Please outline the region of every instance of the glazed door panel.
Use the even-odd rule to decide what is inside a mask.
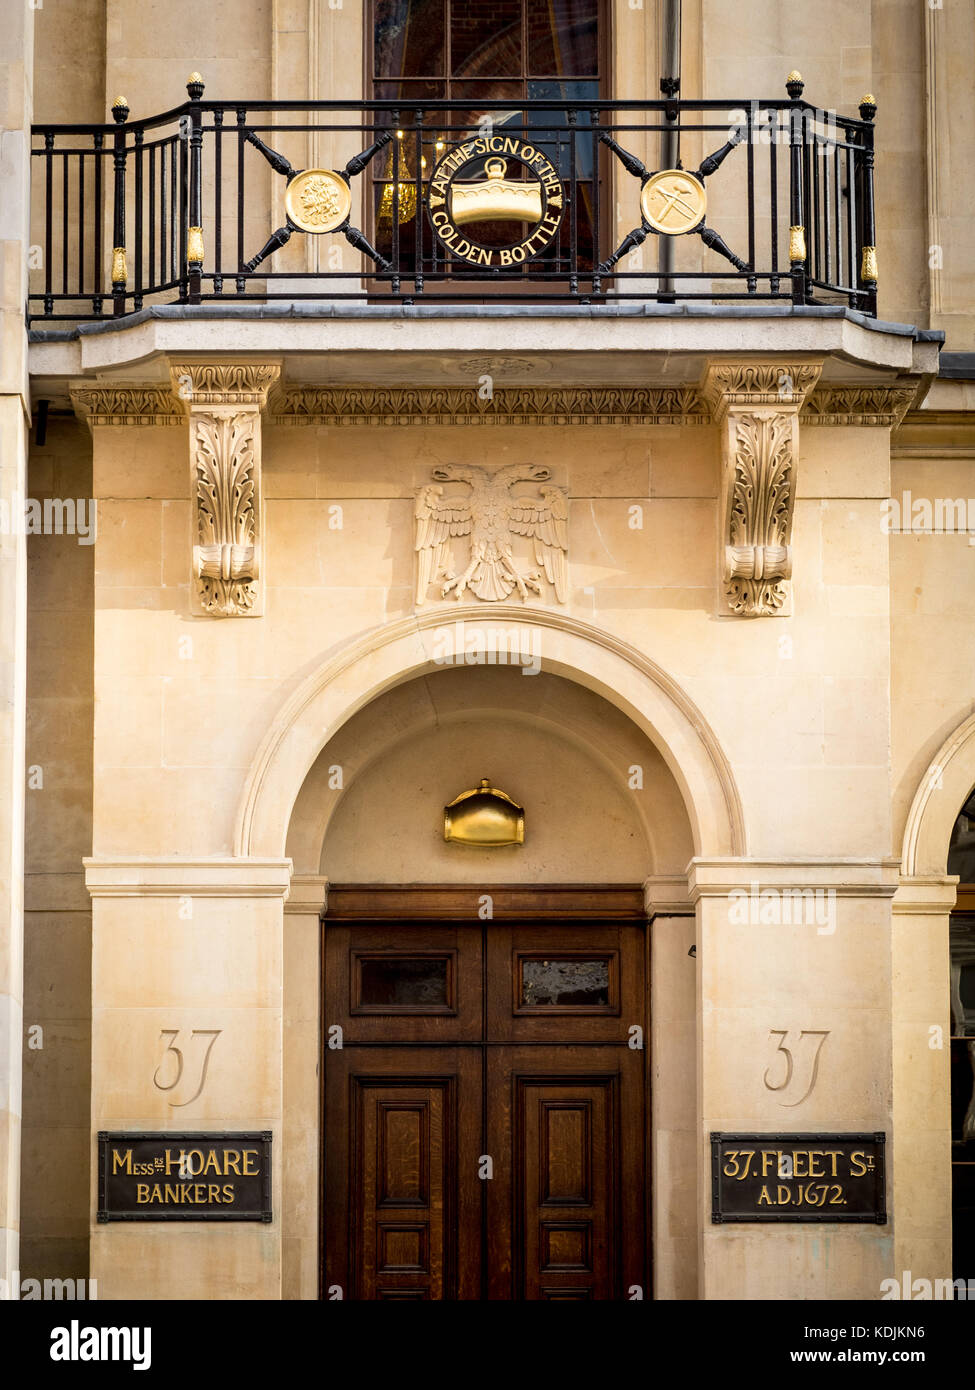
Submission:
[[[375,923],[329,925],[325,932],[324,1016],[329,1026],[340,1025],[346,1042],[480,1042],[482,1037],[482,932],[479,925]]]
[[[646,1053],[629,1045],[634,1023],[646,1033],[645,938],[641,924],[629,922],[464,923],[326,922],[323,957],[326,1041],[337,1023],[342,1047],[324,1047],[325,1217],[322,1296],[385,1301],[464,1299],[585,1301],[627,1298],[634,1284],[646,1293]]]

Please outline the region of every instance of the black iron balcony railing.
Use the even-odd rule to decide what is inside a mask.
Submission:
[[[31,323],[119,317],[151,304],[262,300],[604,303],[613,301],[842,303],[875,316],[877,279],[873,192],[874,101],[865,96],[858,120],[823,111],[802,100],[802,80],[791,73],[787,99],[739,104],[689,100],[560,102],[549,100],[468,103],[438,100],[396,111],[387,102],[204,102],[202,80],[194,73],[187,85],[190,101],[158,117],[131,121],[123,98],[115,102],[112,125],[37,125],[32,132],[34,240],[28,312]],[[660,148],[677,149],[673,167],[660,169]]]

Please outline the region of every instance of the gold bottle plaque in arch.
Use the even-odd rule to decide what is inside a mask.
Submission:
[[[490,779],[482,778],[477,788],[463,792],[444,808],[444,841],[487,847],[524,844],[524,809],[504,792],[491,786]]]

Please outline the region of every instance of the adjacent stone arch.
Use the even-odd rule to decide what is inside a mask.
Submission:
[[[948,850],[953,826],[960,810],[975,784],[975,713],[957,727],[938,751],[921,780],[908,813],[903,840],[901,873],[904,878],[946,875]]]
[[[744,816],[731,768],[706,720],[684,691],[656,664],[631,645],[588,624],[558,613],[499,604],[491,607],[458,606],[400,620],[363,636],[330,658],[292,693],[268,730],[249,772],[236,819],[234,853],[242,857],[283,855],[293,805],[306,776],[326,741],[356,712],[385,691],[442,664],[445,635],[464,630],[478,633],[478,645],[488,657],[510,651],[522,638],[521,650],[530,651],[535,634],[541,634],[541,668],[586,686],[625,712],[656,746],[673,774],[686,804],[697,856],[740,856],[746,853]]]

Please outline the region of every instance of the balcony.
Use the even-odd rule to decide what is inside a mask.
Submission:
[[[134,120],[120,97],[107,125],[36,125],[31,129],[33,253],[27,316],[34,328],[61,321],[118,319],[149,306],[313,301],[376,304],[740,304],[843,305],[875,318],[877,281],[873,185],[875,103],[865,96],[856,119],[821,110],[804,100],[802,79],[791,73],[784,99],[733,102],[677,100],[569,103],[546,100],[471,104],[440,100],[398,111],[381,101],[283,103],[203,100],[204,83],[194,73],[187,85],[189,101],[159,116]]]

